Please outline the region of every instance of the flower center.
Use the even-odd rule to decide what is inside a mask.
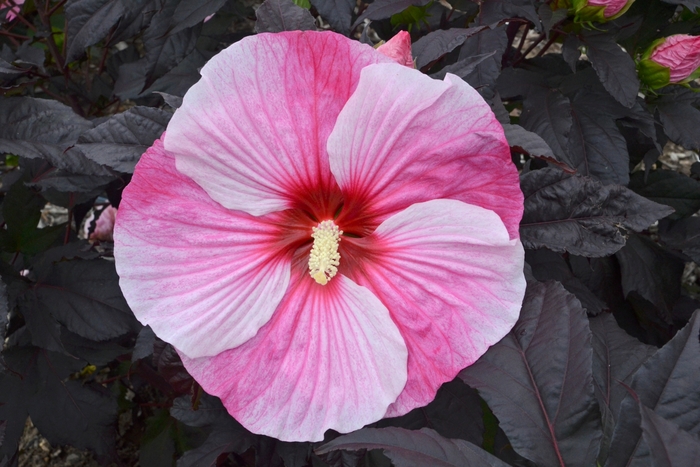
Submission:
[[[319,223],[312,231],[313,245],[310,253],[309,262],[309,274],[316,282],[322,285],[327,284],[330,279],[336,275],[340,257],[338,250],[338,246],[341,239],[340,236],[343,232],[330,219]]]

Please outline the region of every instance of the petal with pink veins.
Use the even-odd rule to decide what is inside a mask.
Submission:
[[[281,254],[275,238],[277,228],[272,225],[272,220],[226,209],[212,199],[194,182],[177,171],[173,157],[165,152],[160,139],[141,158],[131,182],[124,191],[117,216],[114,234],[116,265],[124,295],[139,321],[151,326],[157,335],[191,357],[211,356],[240,345],[252,338],[269,319],[282,299],[290,280],[291,256]]]
[[[405,386],[407,374],[407,351],[403,340],[384,305],[367,289],[339,274],[323,287],[312,280],[303,265],[293,272],[291,285],[283,301],[268,324],[252,339],[241,346],[211,358],[183,359],[184,366],[206,392],[220,397],[230,414],[251,431],[286,441],[321,441],[327,429],[348,432],[380,419]]]
[[[489,107],[474,89],[458,77],[448,74],[444,81],[435,80],[415,70],[393,64],[377,64],[363,68],[357,89],[343,109],[328,140],[328,148],[331,170],[347,199],[357,198],[367,204],[377,223],[415,203],[441,198],[452,198],[494,211],[502,218],[512,238],[518,238],[518,231],[523,209],[523,196],[519,188],[517,171],[511,160],[510,151],[501,127]]]
[[[443,199],[416,204],[387,219],[366,239],[342,239],[356,246],[345,253],[367,257],[365,261],[350,270],[353,279],[367,287],[387,306],[408,347],[408,381],[403,392],[387,412],[388,417],[401,415],[432,400],[441,384],[453,379],[460,370],[470,365],[510,331],[518,318],[525,289],[523,248],[519,240],[511,240],[503,222],[494,212],[458,201]]]
[[[368,46],[331,32],[295,31],[276,34],[261,34],[240,40],[214,57],[201,69],[202,79],[190,89],[168,126],[165,148],[175,155],[177,168],[202,186],[212,198],[226,207],[258,216],[292,207],[300,194],[311,191],[327,193],[336,186],[329,169],[326,142],[338,115],[357,85],[361,69],[369,64],[392,61]]]

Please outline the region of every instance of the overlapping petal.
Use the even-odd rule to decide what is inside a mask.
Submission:
[[[158,140],[141,158],[131,182],[125,190],[115,226],[115,254],[121,289],[137,318],[152,327],[157,335],[191,357],[213,355],[246,342],[268,321],[281,301],[290,279],[291,256],[282,254],[274,218],[258,218],[239,212],[226,209],[212,199],[194,182],[177,171],[173,158],[164,151],[162,141]]]
[[[379,222],[415,203],[440,198],[452,198],[495,211],[504,222],[512,238],[518,238],[518,228],[522,215],[523,199],[518,182],[518,174],[510,159],[510,152],[501,127],[488,106],[474,89],[456,76],[448,74],[443,82],[434,80],[415,70],[390,64],[376,64],[363,68],[357,89],[344,107],[328,140],[328,148],[331,169],[346,198],[367,206]]]
[[[299,194],[313,191],[325,195],[337,188],[329,169],[326,142],[338,115],[357,85],[361,69],[368,64],[392,61],[367,46],[335,34],[306,31],[300,32],[259,35],[239,41],[210,60],[202,70],[202,79],[187,92],[182,105],[169,124],[164,147],[176,155],[178,169],[193,179],[208,192],[211,197],[226,207],[246,212],[257,216],[291,207],[302,200]]]
[[[416,204],[384,221],[368,239],[344,239],[348,254],[367,259],[346,270],[358,283],[367,287],[387,306],[409,349],[407,384],[403,392],[387,412],[386,416],[397,416],[430,402],[442,383],[452,380],[460,370],[476,361],[489,347],[497,342],[512,328],[518,317],[525,290],[525,281],[523,276],[524,250],[519,240],[511,240],[503,223],[494,212],[458,201],[442,199]]]
[[[269,323],[252,339],[241,346],[211,358],[191,359],[183,356],[185,367],[207,392],[221,398],[228,411],[249,430],[287,441],[320,441],[328,428],[347,433],[379,419],[405,386],[407,374],[407,351],[403,340],[384,305],[367,289],[359,286],[344,276],[337,276],[324,287],[311,280],[303,264],[293,272],[292,283],[283,301]]]

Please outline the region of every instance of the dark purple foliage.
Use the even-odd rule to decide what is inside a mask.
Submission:
[[[698,463],[700,437],[700,313],[700,283],[686,264],[700,260],[700,163],[687,171],[668,170],[659,159],[669,141],[696,152],[700,147],[700,94],[697,82],[650,91],[638,78],[635,63],[653,41],[671,34],[700,32],[699,0],[637,0],[627,13],[607,24],[576,25],[565,9],[540,0],[373,0],[266,0],[261,4],[238,0],[35,0],[22,6],[17,17],[0,23],[0,150],[6,161],[1,165],[0,274],[0,467],[17,465],[19,441],[28,417],[50,443],[91,450],[100,464],[156,466],[496,466],[689,466]],[[528,288],[519,321],[512,331],[456,379],[443,385],[430,405],[346,435],[328,431],[323,443],[288,443],[250,433],[230,416],[219,400],[203,392],[185,369],[176,350],[138,322],[121,294],[109,239],[85,241],[109,203],[116,207],[141,155],[162,134],[189,87],[199,79],[199,69],[220,50],[250,34],[325,27],[367,43],[390,39],[399,29],[410,31],[417,68],[437,80],[452,72],[476,88],[503,124],[526,199],[520,233],[526,252]],[[47,219],[56,207],[63,208],[64,218]],[[116,449],[126,443],[133,447],[129,458]]]

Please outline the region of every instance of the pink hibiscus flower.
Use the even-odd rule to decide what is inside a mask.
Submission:
[[[202,79],[189,90],[163,136],[143,155],[123,196],[115,228],[115,254],[122,290],[137,317],[179,350],[185,367],[207,392],[221,398],[228,411],[249,430],[288,441],[321,440],[327,428],[347,433],[386,416],[397,416],[430,402],[441,384],[455,377],[509,331],[517,319],[524,291],[523,250],[517,235],[524,201],[502,128],[477,92],[453,74],[439,81],[396,63],[370,47],[329,32],[306,32],[256,35],[239,41],[213,58],[201,71]]]

